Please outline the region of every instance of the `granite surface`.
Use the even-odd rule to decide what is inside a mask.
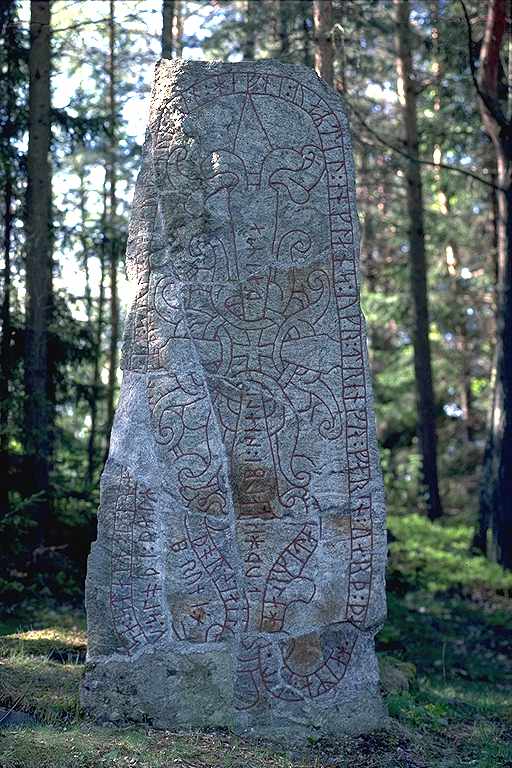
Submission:
[[[233,64],[161,60],[157,66],[144,151],[133,204],[126,265],[134,294],[124,336],[122,388],[102,483],[98,535],[89,559],[87,583],[89,650],[81,701],[98,722],[146,722],[162,728],[227,726],[242,733],[281,739],[363,732],[378,726],[384,718],[373,639],[385,616],[384,576],[386,545],[383,488],[379,467],[364,323],[359,304],[357,218],[349,130],[340,97],[306,67],[270,61]]]

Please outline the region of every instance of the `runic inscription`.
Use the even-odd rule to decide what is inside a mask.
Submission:
[[[119,468],[118,472],[114,513],[111,552],[110,604],[113,626],[119,639],[128,653],[159,640],[165,632],[165,618],[162,606],[162,593],[158,525],[155,513],[155,496],[151,490],[134,481],[127,469]]]
[[[105,720],[113,705],[107,682],[115,667],[101,664],[114,653],[116,665],[137,675],[160,661],[167,669],[139,683],[139,693],[115,693],[116,705],[131,719],[143,713],[165,724],[229,725],[266,734],[299,735],[302,725],[324,722],[326,730],[363,730],[378,723],[382,714],[372,637],[383,616],[384,510],[373,419],[364,323],[360,310],[353,170],[347,125],[338,97],[307,69],[271,62],[232,64],[162,61],[157,68],[142,166],[135,191],[126,265],[135,289],[124,338],[122,392],[103,480],[98,543],[91,556],[88,581],[89,621],[97,662],[84,686],[85,707]],[[86,691],[89,678],[101,692],[101,705]],[[108,606],[103,604],[101,582],[107,585]]]

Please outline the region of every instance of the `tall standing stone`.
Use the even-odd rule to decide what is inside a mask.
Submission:
[[[272,737],[361,732],[378,725],[383,716],[373,638],[384,617],[385,519],[368,369],[364,323],[359,306],[357,224],[349,131],[339,97],[308,68],[271,62],[228,64],[162,60],[157,67],[145,148],[133,205],[127,259],[135,294],[125,332],[123,384],[102,484],[98,537],[90,555],[87,585],[89,648],[82,698],[85,709],[99,721],[144,721],[157,726],[230,726],[239,731]]]

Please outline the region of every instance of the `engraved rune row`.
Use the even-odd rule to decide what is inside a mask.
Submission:
[[[139,484],[133,481],[128,471],[123,468],[119,473],[112,539],[110,605],[115,631],[128,652],[132,653],[148,643],[155,643],[165,633],[165,623],[161,603],[160,572],[156,561],[157,555],[155,548],[157,537],[154,496],[149,489],[142,489]]]
[[[270,643],[256,639],[242,640],[239,656],[237,674],[244,693],[237,702],[236,707],[240,710],[249,710],[261,703],[262,689],[267,691],[275,698],[287,701],[300,701],[306,698],[314,699],[335,690],[345,675],[355,644],[355,638],[348,640],[340,640],[325,658],[309,673],[300,672],[292,666],[293,646],[291,654],[283,658],[281,670],[275,651]]]

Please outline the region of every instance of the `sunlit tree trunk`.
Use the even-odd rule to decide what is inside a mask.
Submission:
[[[101,372],[103,349],[103,337],[105,322],[105,287],[107,242],[106,231],[108,215],[108,205],[107,182],[105,175],[102,198],[103,203],[101,222],[102,239],[99,251],[100,265],[100,280],[96,322],[95,333],[92,396],[91,401],[91,426],[89,434],[87,453],[88,453],[88,477],[89,483],[93,483],[96,469],[98,420],[99,405],[102,400]]]
[[[25,397],[24,404],[24,432],[26,463],[26,494],[31,497],[38,494],[29,507],[38,526],[37,535],[39,543],[43,541],[50,508],[51,426],[50,382],[48,344],[52,302],[51,178],[50,154],[50,2],[34,0],[31,4],[29,67],[29,120],[27,166],[28,181],[26,203],[26,300],[24,374]]]
[[[334,51],[332,41],[333,15],[332,0],[313,0],[314,37],[315,41],[315,67],[317,74],[329,84],[333,86],[334,78]]]
[[[399,97],[402,107],[405,136],[405,149],[409,159],[406,169],[407,201],[409,224],[409,248],[410,282],[413,310],[413,334],[414,362],[417,402],[418,435],[421,453],[423,482],[427,493],[428,514],[431,520],[438,518],[443,514],[438,485],[437,458],[437,438],[435,420],[435,407],[429,335],[429,315],[427,285],[427,268],[425,244],[423,195],[420,167],[417,161],[419,156],[417,121],[417,96],[415,83],[413,79],[409,0],[394,0],[396,9],[398,54],[397,61],[397,80]]]
[[[109,127],[109,142],[107,168],[107,175],[109,195],[109,220],[107,225],[109,248],[110,306],[110,337],[107,394],[107,424],[106,435],[109,443],[114,414],[114,410],[117,387],[119,328],[118,267],[118,252],[119,238],[117,216],[117,130],[116,75],[115,26],[115,7],[114,0],[110,0],[109,27],[108,91]]]

